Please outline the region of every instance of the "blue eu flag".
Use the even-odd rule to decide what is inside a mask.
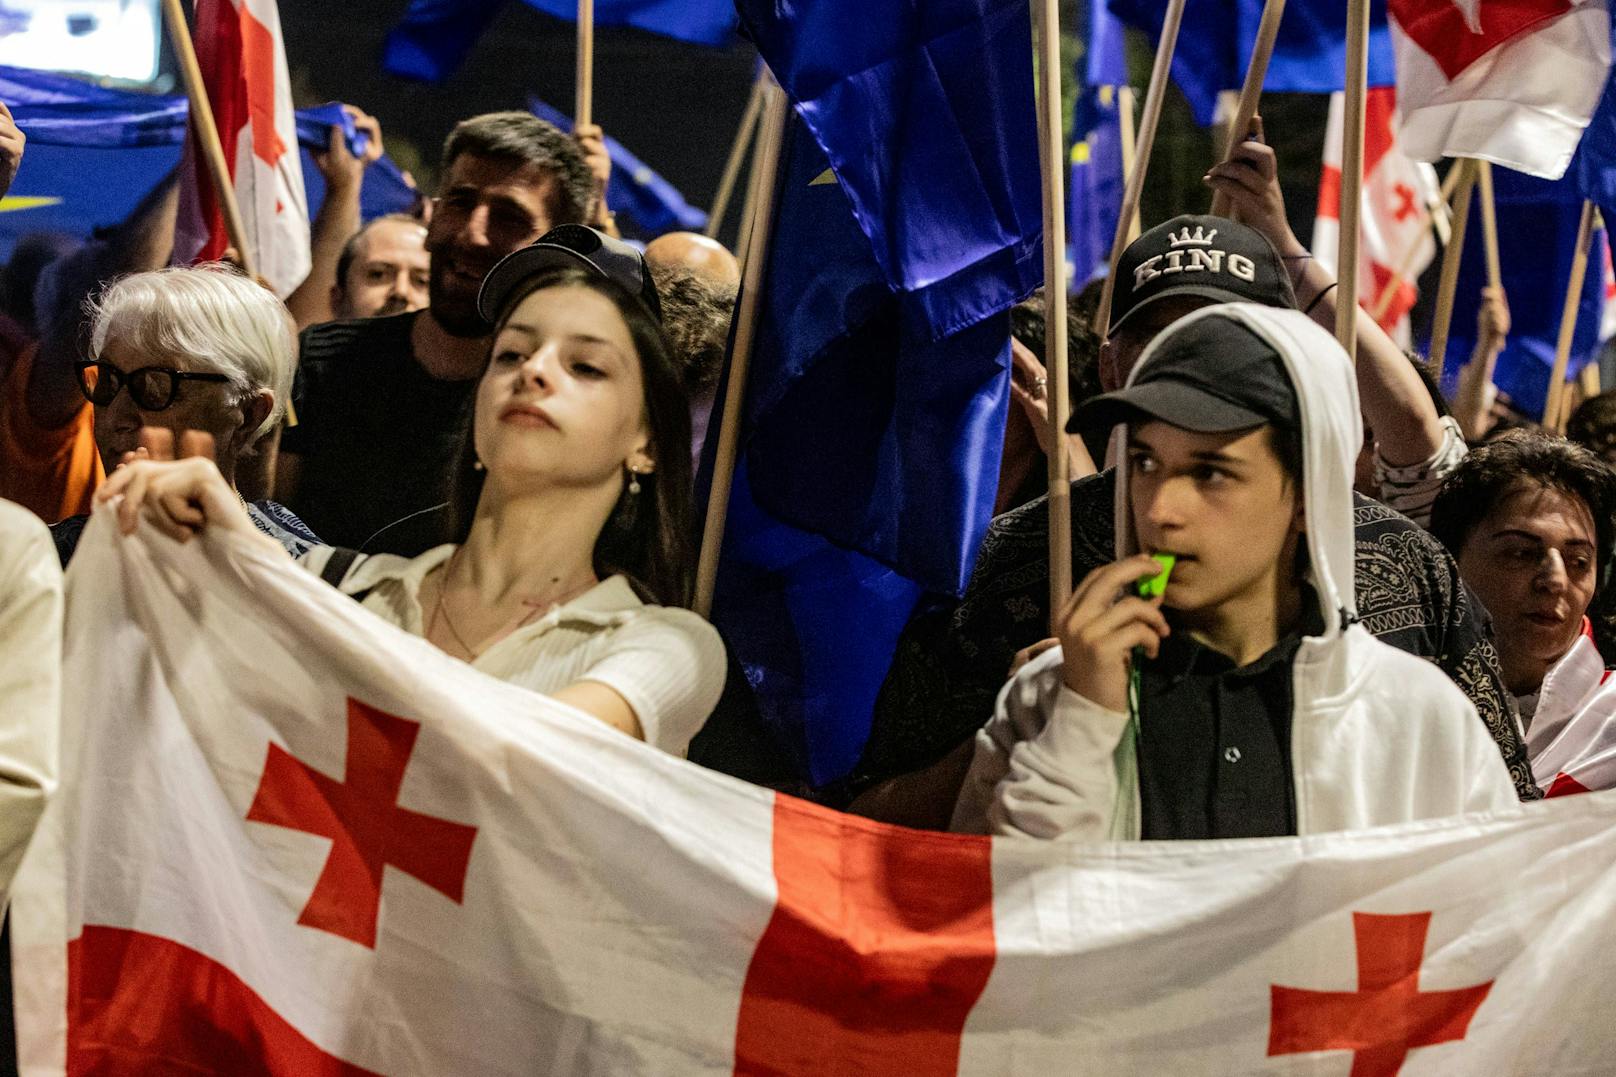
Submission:
[[[438,82],[458,69],[473,46],[503,8],[507,0],[413,0],[402,18],[389,34],[384,51],[384,68],[396,76]],[[728,45],[733,39],[734,5],[726,0],[595,0],[594,16],[597,26],[627,25],[672,38],[717,47]],[[532,8],[561,19],[576,20],[576,0],[525,0]]]
[[[1511,333],[1495,367],[1494,383],[1530,418],[1540,417],[1545,406],[1583,199],[1574,176],[1548,182],[1505,169],[1493,169],[1502,280],[1511,311]],[[1473,206],[1456,290],[1444,388],[1450,395],[1457,388],[1457,372],[1473,351],[1480,292],[1487,283],[1481,233]],[[1596,236],[1580,300],[1567,373],[1573,379],[1587,363],[1596,359],[1604,289],[1604,238]]]
[[[815,786],[842,777],[857,760],[899,632],[925,592],[960,593],[993,508],[1008,399],[1008,308],[1042,279],[1041,208],[1028,11],[1007,0],[939,0],[925,5],[815,0],[785,8],[743,0],[741,18],[796,107],[783,151],[763,295],[740,435],[742,454],[731,501],[714,616],[746,670],[767,722]]]

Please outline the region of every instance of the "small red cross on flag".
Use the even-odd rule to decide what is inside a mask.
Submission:
[[[374,948],[384,869],[391,864],[459,904],[476,828],[415,812],[397,805],[400,786],[421,725],[348,700],[348,747],[344,781],[338,782],[271,743],[265,769],[247,819],[315,834],[332,840],[331,852],[298,922]]]
[[[1349,1050],[1355,1053],[1350,1077],[1395,1077],[1410,1050],[1464,1039],[1473,1016],[1489,993],[1492,982],[1456,990],[1421,992],[1418,984],[1431,913],[1381,915],[1353,912],[1359,984],[1357,992],[1327,992],[1272,985],[1269,1056],[1318,1051]]]

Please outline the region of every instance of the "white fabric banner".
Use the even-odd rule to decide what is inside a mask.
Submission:
[[[1604,90],[1611,60],[1610,23],[1606,0],[1387,0],[1397,66],[1397,92],[1403,119],[1400,135],[1405,152],[1413,158],[1433,162],[1443,156],[1480,158],[1549,180],[1562,177]]]
[[[729,779],[636,743],[555,702],[491,680],[384,623],[272,552],[220,534],[181,546],[146,529],[122,539],[103,511],[90,525],[69,571],[62,785],[18,878],[11,917],[24,1072],[358,1073],[1337,1074],[1606,1074],[1616,1053],[1616,794],[1574,796],[1498,814],[1299,839],[1082,845],[924,834],[853,819]]]

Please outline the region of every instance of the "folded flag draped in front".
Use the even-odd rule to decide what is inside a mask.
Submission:
[[[196,1074],[857,1073],[872,1075],[1335,1072],[1471,1075],[1604,1072],[1615,1049],[1616,793],[1571,797],[1496,814],[1301,839],[1084,845],[918,833],[833,813],[663,755],[551,700],[496,682],[392,627],[273,553],[221,533],[181,546],[145,528],[124,539],[104,514],[89,526],[68,578],[62,780],[18,877],[10,917],[23,1072],[183,1072]]]

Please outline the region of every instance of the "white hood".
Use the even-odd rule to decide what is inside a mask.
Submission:
[[[1281,356],[1300,403],[1306,538],[1311,567],[1311,581],[1321,604],[1326,638],[1336,637],[1356,616],[1354,585],[1355,548],[1351,484],[1363,434],[1355,372],[1344,350],[1331,335],[1299,311],[1246,303],[1227,303],[1204,308],[1182,318],[1156,337],[1132,369],[1126,383],[1131,386],[1167,340],[1201,318],[1224,318],[1241,324],[1273,347]],[[1139,552],[1128,501],[1127,423],[1114,430],[1114,459],[1118,461],[1116,488],[1116,551],[1119,558]]]

